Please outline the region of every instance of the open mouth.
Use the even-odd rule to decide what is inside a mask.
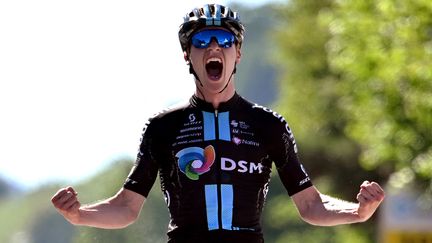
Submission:
[[[223,61],[219,58],[214,57],[207,60],[205,67],[207,72],[208,77],[212,80],[214,80],[216,81],[220,79],[222,75],[223,66],[222,62]]]

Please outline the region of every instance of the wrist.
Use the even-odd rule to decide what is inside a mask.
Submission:
[[[65,215],[66,220],[72,224],[75,225],[82,225],[82,215],[83,213],[81,208],[80,208],[74,212],[67,215]]]
[[[368,220],[372,215],[372,214],[363,208],[361,208],[360,205],[358,209],[357,209],[355,214],[358,219],[357,220],[358,223],[362,223]]]

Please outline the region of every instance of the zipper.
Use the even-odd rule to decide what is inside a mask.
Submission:
[[[216,156],[217,162],[217,188],[218,208],[218,221],[219,229],[222,229],[222,207],[221,196],[222,198],[221,191],[221,159]],[[219,141],[219,132],[218,115],[218,111],[216,108],[214,112],[215,116],[215,127],[216,141],[215,146],[216,151],[219,151],[218,147]]]

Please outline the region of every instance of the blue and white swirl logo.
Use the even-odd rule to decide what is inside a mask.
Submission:
[[[183,149],[175,155],[178,159],[178,165],[180,169],[189,179],[194,180],[198,180],[199,176],[209,171],[211,167],[215,160],[215,151],[213,146],[209,145],[203,149],[199,147],[191,147]]]

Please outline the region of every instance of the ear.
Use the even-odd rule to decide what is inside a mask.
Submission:
[[[184,60],[185,60],[187,65],[189,65],[190,62],[189,57],[187,51],[183,51],[184,56]]]
[[[238,47],[236,50],[237,53],[236,58],[236,64],[239,64],[241,59],[241,54],[242,56],[241,52],[241,48]]]

